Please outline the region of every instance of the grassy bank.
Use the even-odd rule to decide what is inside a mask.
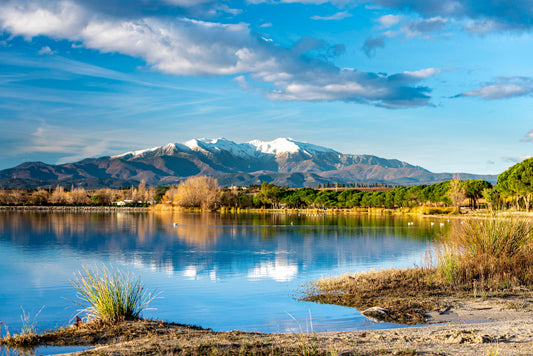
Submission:
[[[457,221],[449,237],[438,246],[434,255],[429,259],[426,267],[365,272],[361,273],[323,279],[310,283],[303,299],[309,301],[355,307],[371,318],[402,323],[423,323],[429,311],[445,311],[454,300],[499,298],[510,299],[517,297],[530,297],[533,284],[533,223],[528,219],[512,217],[492,217],[487,219],[469,219]]]

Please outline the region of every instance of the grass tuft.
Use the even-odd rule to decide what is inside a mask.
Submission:
[[[106,322],[116,322],[124,320],[135,320],[140,318],[142,312],[147,306],[157,295],[151,292],[146,292],[144,286],[139,277],[135,277],[130,273],[104,267],[91,270],[82,265],[82,270],[78,271],[76,277],[71,283],[78,292],[78,297],[83,301],[77,304],[82,306],[88,320],[98,320]]]
[[[39,315],[44,308],[44,305],[32,318],[29,313],[27,314],[21,305],[22,314],[21,317],[22,325],[21,334],[24,335],[30,335],[35,333],[36,329],[36,320]]]

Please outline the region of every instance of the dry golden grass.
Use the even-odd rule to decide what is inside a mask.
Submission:
[[[480,287],[492,289],[502,289],[520,286],[533,286],[533,224],[533,220],[524,218],[517,218],[491,217],[487,219],[471,219],[463,220],[455,225],[448,239],[444,241],[444,246],[439,255],[439,269],[449,283],[457,285]]]

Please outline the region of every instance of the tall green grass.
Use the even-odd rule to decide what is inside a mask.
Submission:
[[[488,219],[469,219],[463,220],[452,229],[449,239],[445,241],[443,252],[439,256],[439,269],[446,280],[453,283],[474,283],[489,284],[496,287],[510,287],[516,285],[533,285],[533,223],[530,219],[520,218],[510,218],[492,217]]]
[[[83,301],[78,303],[86,314],[88,320],[99,320],[107,322],[115,322],[123,320],[134,320],[140,318],[142,312],[147,306],[157,295],[151,292],[147,292],[139,277],[136,277],[130,273],[111,268],[111,269],[104,267],[92,269],[82,266],[81,270],[77,272],[75,279],[70,282],[77,291],[78,297]]]

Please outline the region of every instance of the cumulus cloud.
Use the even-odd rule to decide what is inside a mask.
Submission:
[[[328,16],[320,16],[316,15],[311,17],[311,19],[315,20],[332,21],[341,20],[353,16],[347,11],[341,11],[343,12],[338,12],[332,15]]]
[[[506,77],[500,77],[494,82],[485,83],[481,88],[469,91],[457,95],[454,97],[479,97],[488,100],[492,100],[526,96],[533,94],[533,78],[523,77],[508,76]]]
[[[428,75],[421,75],[417,72],[407,72],[389,75],[363,72],[353,69],[339,68],[330,63],[327,59],[344,52],[344,45],[331,46],[322,41],[314,39],[304,39],[292,48],[284,48],[253,33],[247,24],[227,24],[190,19],[186,17],[171,18],[160,16],[121,17],[96,12],[73,0],[51,0],[45,3],[21,0],[21,2],[7,2],[0,4],[0,29],[30,39],[36,36],[46,36],[61,40],[69,40],[103,53],[119,53],[143,59],[151,68],[166,73],[178,75],[244,75],[248,78],[266,83],[264,87],[266,97],[283,100],[320,101],[333,101],[338,100],[365,103],[392,108],[426,105],[430,99],[430,89],[419,84],[426,76],[437,74],[433,69],[422,71]],[[187,2],[180,1],[175,3],[185,6]]]
[[[374,56],[377,48],[384,48],[385,44],[384,39],[383,37],[378,37],[374,38],[372,37],[368,37],[362,47],[363,52],[368,56],[366,57],[370,57]]]

